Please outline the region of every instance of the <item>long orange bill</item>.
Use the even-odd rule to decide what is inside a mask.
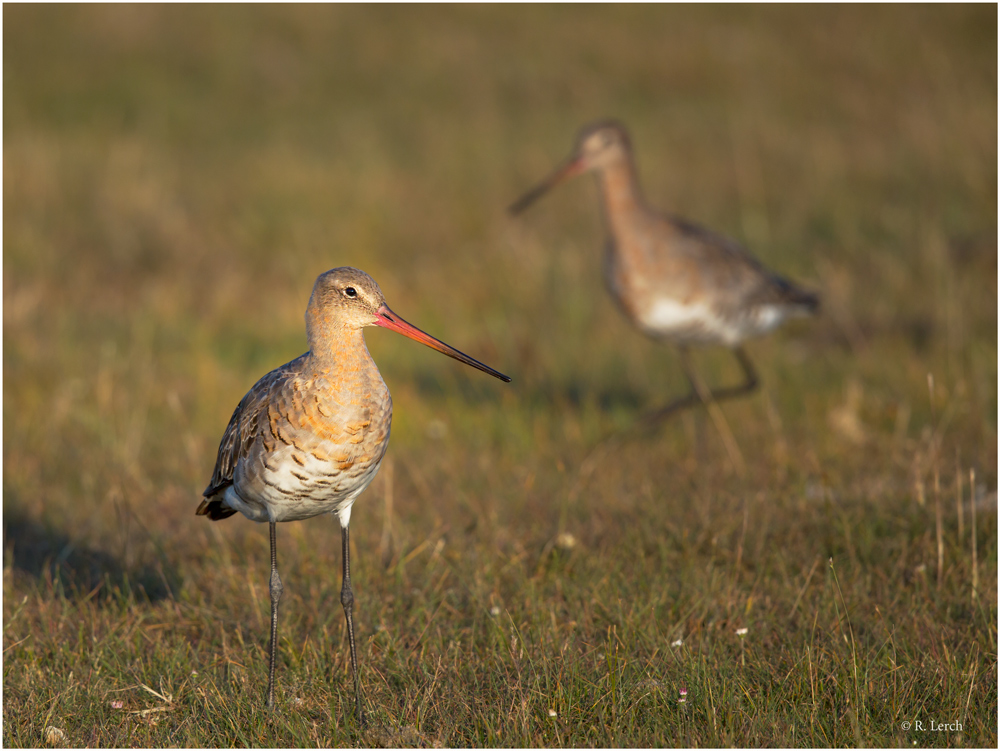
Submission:
[[[383,304],[376,310],[377,325],[394,331],[423,344],[437,351],[491,375],[505,382],[512,381],[509,377],[470,357],[422,331],[404,320],[389,309],[387,305]]]
[[[536,186],[527,192],[507,208],[512,215],[517,215],[533,203],[552,188],[564,181],[585,171],[585,167],[583,159],[579,157],[574,157]]]

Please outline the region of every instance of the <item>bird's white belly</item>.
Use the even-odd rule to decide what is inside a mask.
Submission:
[[[781,307],[770,305],[759,306],[730,317],[723,317],[707,303],[687,303],[671,298],[662,297],[656,300],[640,313],[640,324],[649,335],[684,343],[719,344],[734,346],[747,338],[765,334],[780,324],[786,316],[786,311]]]
[[[708,305],[704,303],[688,303],[671,298],[661,297],[653,302],[640,312],[639,322],[646,332],[653,336],[684,342],[714,342],[727,341],[731,326]]]

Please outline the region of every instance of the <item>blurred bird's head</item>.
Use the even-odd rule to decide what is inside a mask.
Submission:
[[[629,136],[624,126],[617,121],[610,120],[593,123],[583,128],[577,138],[575,152],[570,164],[577,163],[576,174],[590,170],[601,169],[629,158],[631,147]]]
[[[578,135],[573,153],[567,161],[535,187],[530,190],[509,207],[511,214],[518,214],[555,186],[577,175],[594,170],[601,170],[630,159],[631,145],[627,131],[621,123],[613,120],[604,120],[585,126]]]

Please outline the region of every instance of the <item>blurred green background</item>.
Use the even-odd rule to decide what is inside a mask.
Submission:
[[[54,726],[74,745],[674,745],[996,745],[997,195],[997,19],[995,6],[3,6],[4,728],[7,746],[39,745]],[[339,603],[339,540],[333,520],[280,527],[283,580],[282,715],[263,712],[267,531],[240,518],[214,525],[193,516],[231,410],[259,376],[305,350],[303,312],[316,275],[338,265],[356,265],[376,277],[393,309],[420,327],[514,377],[509,388],[384,331],[366,337],[396,404],[389,461],[352,516],[363,677],[376,726],[362,735],[342,718],[351,701]],[[822,293],[823,313],[749,346],[764,382],[756,396],[722,406],[748,470],[736,472],[712,422],[697,410],[650,434],[624,433],[640,414],[687,389],[673,351],[632,331],[605,294],[599,265],[603,231],[591,180],[573,181],[515,220],[504,207],[566,156],[581,125],[611,115],[629,125],[642,182],[651,203],[740,239],[769,267]],[[947,722],[964,708],[965,734],[906,734],[899,723],[929,713]],[[710,384],[736,380],[737,368],[725,352],[706,350],[695,362]]]

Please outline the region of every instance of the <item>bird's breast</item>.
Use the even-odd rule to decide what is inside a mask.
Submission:
[[[272,398],[260,416],[255,450],[242,459],[236,473],[236,490],[245,501],[265,507],[268,518],[274,521],[293,521],[340,509],[354,500],[374,478],[387,448],[391,425],[391,398],[381,378],[340,379],[335,386],[321,373],[314,377],[298,379]]]

